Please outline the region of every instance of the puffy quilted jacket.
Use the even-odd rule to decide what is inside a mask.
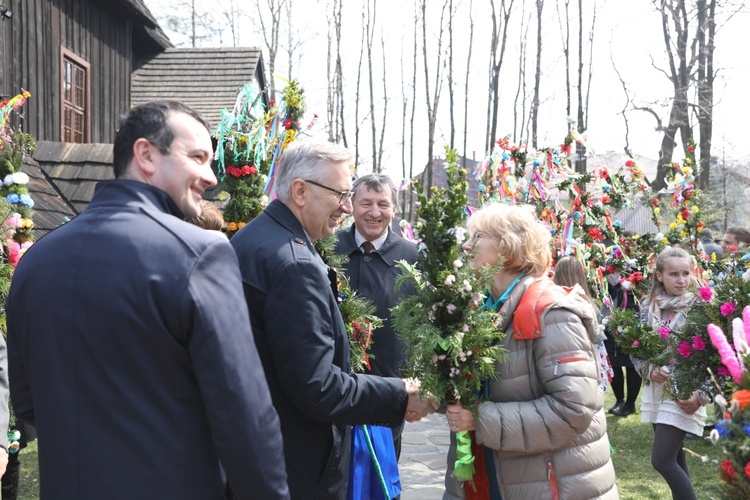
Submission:
[[[618,498],[603,408],[603,394],[599,385],[593,342],[597,334],[597,324],[591,304],[580,295],[580,288],[566,289],[553,285],[548,279],[528,277],[518,284],[501,310],[498,327],[507,332],[503,344],[507,351],[507,359],[496,366],[501,379],[490,383],[490,402],[481,403],[476,424],[477,441],[494,450],[498,479],[504,500],[523,499],[567,499]]]

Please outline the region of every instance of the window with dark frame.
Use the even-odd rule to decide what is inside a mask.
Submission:
[[[89,69],[89,64],[62,47],[61,54],[61,78],[62,82],[61,99],[61,142],[82,143],[89,142]]]

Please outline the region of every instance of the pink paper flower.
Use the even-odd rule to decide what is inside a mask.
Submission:
[[[740,384],[743,376],[743,370],[741,365],[734,350],[727,340],[721,328],[714,324],[709,324],[707,330],[712,343],[716,348],[720,355],[723,364],[727,368],[735,383]]]
[[[710,301],[713,295],[713,290],[708,286],[704,286],[699,289],[699,293],[700,299],[706,302]]]
[[[716,371],[718,375],[723,377],[730,376],[730,373],[728,369],[723,365],[719,365],[721,366],[717,367]]]
[[[687,341],[683,341],[677,348],[678,353],[682,356],[688,358],[692,351],[692,349],[690,345]]]
[[[735,305],[731,302],[726,302],[720,306],[720,311],[722,315],[722,316],[727,317],[734,313],[736,309]]]
[[[669,327],[661,326],[663,327],[659,327],[658,332],[660,336],[664,339],[667,339],[671,331]]]
[[[704,341],[701,337],[697,335],[693,337],[692,342],[692,348],[696,350],[702,351],[705,350],[706,345]]]

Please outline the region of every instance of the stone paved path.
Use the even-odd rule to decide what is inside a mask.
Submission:
[[[444,489],[444,475],[446,468],[446,458],[449,445],[449,428],[444,416],[440,414],[433,414],[416,423],[406,424],[402,437],[402,450],[399,465],[402,488],[401,500],[441,500]]]

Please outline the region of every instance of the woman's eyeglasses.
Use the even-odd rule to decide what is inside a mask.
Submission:
[[[339,195],[340,196],[339,200],[339,204],[343,205],[353,196],[354,192],[352,191],[340,191],[327,186],[312,180],[305,180],[305,182],[312,184],[330,191]]]
[[[490,234],[479,231],[474,231],[471,235],[468,241],[469,246],[474,246],[480,238],[485,237],[493,237]]]

